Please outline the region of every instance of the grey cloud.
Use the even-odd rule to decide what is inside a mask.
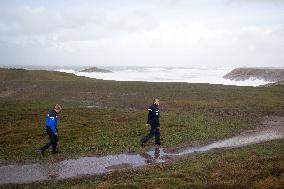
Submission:
[[[75,64],[79,62],[86,65],[96,61],[105,64],[131,64],[138,61],[140,65],[163,64],[183,65],[192,64],[211,64],[213,59],[215,64],[239,64],[256,64],[260,62],[265,65],[264,57],[271,60],[274,64],[278,64],[284,59],[282,54],[284,37],[281,13],[281,6],[270,6],[270,10],[263,6],[247,6],[244,12],[240,6],[229,6],[223,2],[233,3],[237,1],[221,0],[212,1],[208,0],[164,0],[147,0],[136,3],[129,0],[129,3],[119,3],[103,5],[94,3],[89,6],[83,5],[64,6],[55,8],[47,7],[24,6],[20,7],[0,8],[0,64],[14,62],[21,64],[61,64]],[[253,28],[246,30],[241,29],[249,26]],[[246,62],[246,57],[250,57],[251,62]],[[267,2],[265,1],[253,1],[256,2]],[[241,1],[244,5],[246,1]]]
[[[67,30],[72,36],[72,32],[76,36],[76,29],[83,36],[85,32],[89,38],[91,33],[97,33],[90,37],[97,37],[104,36],[108,33],[123,32],[121,31],[130,32],[144,30],[150,30],[158,26],[158,22],[153,15],[145,13],[139,10],[119,10],[115,11],[107,10],[102,10],[98,8],[90,7],[86,7],[59,9],[50,9],[43,7],[20,7],[15,10],[4,10],[0,11],[0,33],[3,35],[38,35],[55,34]]]
[[[223,0],[227,3],[242,4],[264,4],[262,3],[268,4],[272,4],[277,5],[281,4],[284,5],[284,1],[282,0]]]
[[[102,14],[91,13],[87,10],[78,10],[74,9],[68,10],[50,9],[43,7],[31,7],[25,6],[23,7],[19,7],[15,10],[9,9],[2,9],[0,13],[0,31],[5,34],[20,34],[25,35],[42,34],[46,34],[55,32],[62,29],[70,29],[78,27],[89,23],[98,22],[104,18]]]

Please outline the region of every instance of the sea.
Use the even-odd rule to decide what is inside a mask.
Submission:
[[[83,72],[81,71],[92,66],[87,67],[85,66],[12,66],[7,65],[1,67],[8,68],[21,68],[29,70],[41,70],[56,71],[70,73],[74,74],[78,76],[84,76],[90,78],[105,80],[120,81],[131,81],[154,82],[173,82],[196,83],[219,84],[223,85],[246,86],[251,86],[255,87],[263,85],[270,83],[270,82],[254,78],[242,81],[237,81],[223,78],[223,76],[235,69],[234,67],[151,67],[121,66],[95,66],[95,67],[111,71],[111,73],[89,72]]]
[[[84,68],[61,67],[53,69],[53,70],[61,72],[72,73],[78,76],[82,76],[99,79],[105,80],[124,81],[132,81],[155,82],[174,82],[197,83],[220,84],[224,85],[247,86],[255,86],[253,87],[264,85],[270,82],[253,78],[246,80],[242,81],[238,81],[222,78],[224,76],[235,68],[224,68],[191,67],[128,67],[98,67],[100,68],[112,71],[112,73],[88,72],[81,72]]]

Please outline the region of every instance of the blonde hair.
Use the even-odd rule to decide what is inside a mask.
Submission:
[[[57,103],[54,107],[54,109],[57,113],[61,111],[62,109],[62,107],[58,104]]]
[[[157,100],[159,100],[159,98],[154,98],[153,101],[154,102]]]

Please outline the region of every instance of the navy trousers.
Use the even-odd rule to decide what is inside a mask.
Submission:
[[[155,136],[155,144],[161,145],[159,144],[161,144],[160,141],[160,129],[159,127],[155,125],[151,125],[151,128],[149,134],[142,138],[141,141],[143,143],[145,143],[153,137]]]
[[[57,142],[58,144],[58,139],[57,135],[54,134],[48,126],[46,130],[46,131],[49,137],[49,142],[41,148],[43,151],[47,150],[51,145],[52,147],[52,152],[56,152]]]

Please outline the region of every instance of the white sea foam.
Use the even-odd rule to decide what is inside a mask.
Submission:
[[[67,73],[71,73],[76,74],[76,71],[72,69],[56,69],[55,71],[63,72]]]
[[[125,68],[107,68],[112,71],[112,73],[86,72],[80,72],[70,69],[58,69],[57,71],[70,73],[74,73],[75,75],[88,77],[93,78],[106,80],[125,81],[135,81],[158,82],[177,82],[198,83],[221,84],[225,85],[248,86],[257,86],[269,83],[263,80],[253,79],[242,81],[236,81],[222,78],[222,77],[233,69],[228,68],[175,68],[153,67],[148,67],[144,68],[138,67],[137,68],[133,67]]]

